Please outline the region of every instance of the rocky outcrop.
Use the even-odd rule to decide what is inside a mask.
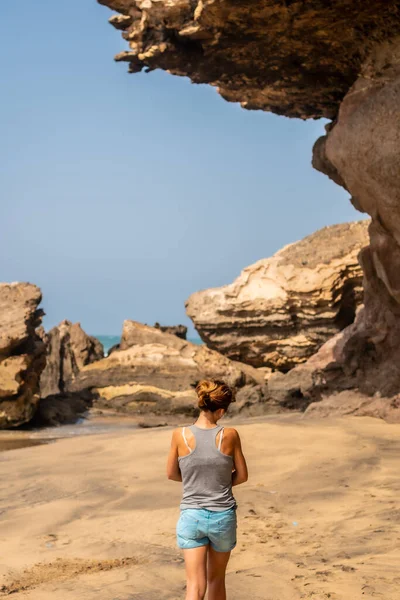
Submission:
[[[304,410],[306,415],[318,417],[351,415],[360,416],[371,416],[381,418],[390,422],[400,422],[400,394],[396,393],[398,381],[396,377],[396,364],[392,362],[397,353],[381,358],[380,362],[382,373],[377,369],[375,353],[371,341],[364,339],[368,332],[365,324],[366,306],[361,306],[358,311],[354,323],[330,339],[307,362],[296,367],[287,373],[272,373],[268,378],[268,406],[276,406],[277,411],[284,409]],[[369,363],[371,368],[365,368]]]
[[[43,337],[47,347],[46,358],[46,366],[42,373],[40,381],[40,394],[42,399],[52,395],[62,394],[67,390],[68,384],[79,372],[84,366],[104,357],[103,347],[97,338],[87,335],[81,327],[80,323],[73,324],[65,319],[57,326],[52,329],[47,333]]]
[[[83,367],[68,386],[68,391],[78,393],[83,390],[91,390],[98,406],[136,413],[148,412],[162,414],[184,412],[192,415],[196,396],[193,388],[201,378],[222,378],[229,384],[241,390],[243,405],[245,404],[245,396],[256,389],[260,401],[266,400],[266,392],[263,375],[253,368],[233,361],[203,346],[196,345],[155,328],[132,321],[125,321],[119,350],[115,350],[110,356]]]
[[[129,72],[160,68],[176,75],[187,76],[195,83],[210,83],[227,100],[241,103],[244,108],[265,110],[292,117],[335,117],[339,103],[357,77],[362,63],[373,45],[399,30],[399,6],[397,0],[355,2],[351,0],[339,0],[335,2],[263,0],[218,0],[156,0],[97,0],[122,15],[110,18],[111,24],[121,31],[129,46],[128,50],[117,55],[115,60],[129,63]]]
[[[75,423],[81,419],[86,418],[93,405],[93,399],[90,392],[83,390],[78,394],[64,393],[41,398],[34,416],[30,423],[31,427],[43,427],[56,426]]]
[[[186,309],[202,339],[209,347],[226,355],[232,359],[241,361],[256,367],[267,366],[284,372],[305,361],[313,354],[333,335],[353,322],[357,307],[362,303],[362,271],[357,259],[360,249],[368,243],[368,220],[328,226],[298,242],[288,245],[271,257],[260,261],[246,268],[232,284],[219,288],[194,293],[186,303]]]
[[[325,396],[337,391],[350,389],[355,386],[351,376],[351,368],[349,364],[349,371],[346,375],[338,362],[336,354],[338,348],[348,340],[350,327],[330,338],[312,357],[304,363],[297,366],[287,373],[275,372],[268,376],[268,394],[270,402],[284,409],[304,410],[313,402],[318,402]],[[364,308],[360,307],[356,319]]]
[[[157,321],[154,325],[154,328],[158,329],[163,332],[172,334],[184,340],[186,340],[187,331],[187,327],[183,325],[169,326],[162,326]],[[113,345],[108,351],[108,355],[109,355],[116,350],[123,349],[124,345],[127,347],[133,344],[128,340],[122,339],[120,343]],[[126,331],[124,335],[127,335]],[[122,341],[122,347],[120,346]]]
[[[187,327],[181,324],[174,326],[166,326],[160,325],[157,321],[154,325],[154,327],[159,329],[163,332],[168,333],[175,335],[180,338],[186,340],[187,332]]]
[[[369,228],[370,245],[361,252],[360,259],[364,272],[364,309],[347,339],[334,353],[339,373],[347,369],[345,359],[351,364],[353,387],[366,386],[369,394],[385,390],[385,395],[394,396],[400,391],[399,325],[400,321],[400,197],[399,193],[400,91],[400,7],[398,1],[377,2],[370,0],[360,3],[344,0],[335,2],[259,0],[252,2],[201,0],[155,1],[147,0],[99,0],[124,16],[111,20],[122,32],[131,49],[116,58],[128,62],[132,72],[161,68],[178,75],[187,75],[195,82],[207,82],[215,86],[225,99],[241,102],[245,108],[259,108],[288,116],[333,118],[325,137],[315,145],[314,165],[351,193],[353,206],[373,217]]]
[[[39,401],[39,380],[41,372],[45,364],[45,347],[35,330],[40,324],[43,312],[38,306],[41,301],[41,293],[39,288],[29,283],[14,283],[10,284],[2,283],[0,287],[0,428],[3,429],[17,426],[30,420],[35,412]]]
[[[320,139],[315,151],[325,159],[318,167],[330,176],[332,168],[339,174],[343,185],[352,194],[352,202],[358,209],[371,215],[372,219],[369,229],[370,244],[359,254],[364,273],[364,309],[345,339],[335,350],[337,361],[343,372],[351,372],[353,386],[370,395],[378,392],[385,396],[395,396],[400,390],[400,347],[398,342],[400,334],[400,164],[398,149],[400,144],[400,38],[384,42],[377,46],[363,66],[360,75],[342,102],[336,123],[329,129],[327,137]]]

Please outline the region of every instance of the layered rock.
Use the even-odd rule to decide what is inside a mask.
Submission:
[[[176,75],[187,76],[195,83],[208,83],[217,87],[219,93],[227,100],[241,103],[244,108],[265,110],[292,117],[335,117],[339,103],[358,75],[360,67],[373,44],[399,31],[399,8],[397,0],[355,2],[351,0],[339,0],[335,2],[263,0],[174,0],[97,0],[122,15],[111,17],[111,24],[121,31],[130,49],[117,55],[115,60],[129,63],[129,72],[160,68]]]
[[[350,326],[331,338],[311,357],[305,362],[295,367],[287,373],[275,372],[268,376],[268,392],[269,400],[281,408],[299,410],[305,410],[311,403],[316,402],[335,391],[350,390],[354,385],[351,373],[351,365],[347,377],[338,361],[337,350],[341,345],[345,344],[349,337]],[[360,307],[356,319],[364,308]]]
[[[367,313],[366,307],[362,306],[358,310],[354,323],[330,339],[305,363],[296,367],[286,374],[278,373],[271,374],[268,379],[268,401],[270,405],[285,409],[305,410],[307,416],[317,417],[350,415],[379,417],[391,422],[400,422],[400,395],[398,389],[396,350],[387,356],[377,357],[372,340],[367,337],[372,330],[366,327]],[[377,314],[376,327],[381,327]]]
[[[30,420],[35,413],[39,399],[39,379],[45,364],[45,347],[35,330],[40,324],[43,313],[38,307],[41,301],[41,293],[39,288],[29,283],[14,283],[10,284],[2,283],[0,287],[0,428],[4,429],[17,426]]]
[[[97,338],[87,335],[84,331],[79,323],[72,323],[67,320],[65,320],[45,334],[43,338],[46,344],[47,349],[46,354],[46,366],[42,373],[40,381],[40,391],[42,399],[52,395],[57,395],[66,391],[68,382],[75,378],[75,377],[84,366],[104,357],[103,347]]]
[[[368,243],[368,220],[325,227],[300,241],[286,246],[270,258],[261,260],[245,269],[232,284],[219,288],[206,290],[193,294],[186,303],[187,312],[204,342],[210,347],[234,359],[259,367],[263,366],[286,371],[305,361],[326,341],[340,330],[353,322],[357,307],[362,303],[362,271],[357,258],[360,249]]]
[[[241,406],[245,405],[246,392],[253,394],[256,388],[261,402],[265,397],[264,377],[256,369],[233,361],[203,346],[196,345],[155,328],[132,321],[125,321],[119,350],[115,350],[110,356],[83,367],[78,374],[67,386],[68,391],[78,393],[82,390],[90,390],[97,399],[97,405],[133,412],[171,413],[182,412],[192,414],[195,403],[194,385],[202,378],[221,378],[231,385],[241,390],[242,398]]]
[[[163,332],[172,334],[182,339],[186,340],[187,331],[187,327],[183,325],[179,324],[179,325],[166,326],[161,325],[157,322],[154,324],[154,328],[158,329]],[[113,345],[108,351],[108,355],[109,355],[116,350],[123,349],[123,346],[132,345],[126,342],[128,341],[122,339],[120,343]],[[122,341],[122,347],[120,346]]]

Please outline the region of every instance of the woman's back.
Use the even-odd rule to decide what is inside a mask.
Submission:
[[[171,445],[167,463],[167,475],[169,479],[183,483],[183,493],[180,505],[180,514],[176,527],[177,546],[184,551],[187,576],[187,589],[186,600],[194,598],[198,600],[203,599],[209,584],[209,600],[222,600],[226,598],[225,581],[225,573],[230,554],[237,542],[236,536],[237,524],[237,504],[232,492],[232,487],[248,480],[247,467],[241,447],[240,437],[236,429],[231,427],[223,428],[217,423],[225,414],[230,404],[235,401],[233,390],[222,380],[213,379],[199,381],[196,387],[200,412],[196,423],[188,427],[174,429],[172,433]]]
[[[182,429],[182,436],[190,453],[178,458],[180,471],[182,475],[183,491],[180,509],[193,508],[205,508],[209,510],[220,511],[232,508],[237,508],[237,504],[232,492],[233,457],[222,452],[221,447],[223,436],[223,427],[219,425],[211,428],[201,428],[194,424]],[[186,434],[188,430],[193,434],[195,443],[192,449],[187,442]],[[221,430],[217,447],[216,438]]]

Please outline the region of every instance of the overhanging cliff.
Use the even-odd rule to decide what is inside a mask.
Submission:
[[[119,29],[129,45],[130,49],[117,55],[116,60],[128,62],[130,72],[161,68],[175,75],[188,76],[194,83],[207,83],[218,87],[218,91],[227,101],[239,102],[247,109],[260,109],[291,117],[334,117],[342,99],[359,74],[360,67],[374,45],[392,36],[399,31],[399,2],[364,0],[310,1],[269,0],[97,0],[102,4],[122,14],[111,17],[110,22]]]
[[[111,17],[111,24],[122,30],[130,49],[118,55],[116,60],[127,61],[131,72],[161,68],[173,74],[190,77],[193,82],[213,84],[226,100],[238,102],[247,109],[261,109],[290,117],[311,118],[326,117],[332,119],[327,135],[315,143],[313,165],[351,193],[353,206],[372,217],[369,227],[370,244],[361,251],[359,258],[363,269],[364,309],[334,347],[330,348],[330,363],[335,362],[334,379],[345,381],[347,387],[355,386],[370,394],[378,392],[390,397],[400,392],[400,198],[400,2],[389,0],[338,0],[334,3],[323,0],[297,1],[282,0],[98,0],[121,14]]]

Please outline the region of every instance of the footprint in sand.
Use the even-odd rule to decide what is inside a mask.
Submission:
[[[57,535],[50,533],[43,536],[43,537],[45,545],[48,548],[54,548],[56,544],[57,539]]]
[[[55,548],[61,545],[63,546],[66,545],[70,544],[71,542],[70,538],[66,537],[62,537],[60,541],[59,537],[55,534],[51,533],[49,533],[42,537],[44,541],[46,547],[50,549]]]
[[[305,593],[301,595],[301,598],[307,600],[339,600],[337,595],[333,592],[327,592],[317,589],[313,589],[315,590],[310,590]],[[311,585],[309,584],[303,584],[306,585]]]
[[[333,567],[340,568],[342,571],[347,572],[352,572],[356,571],[356,568],[349,565],[337,564],[333,564]]]

